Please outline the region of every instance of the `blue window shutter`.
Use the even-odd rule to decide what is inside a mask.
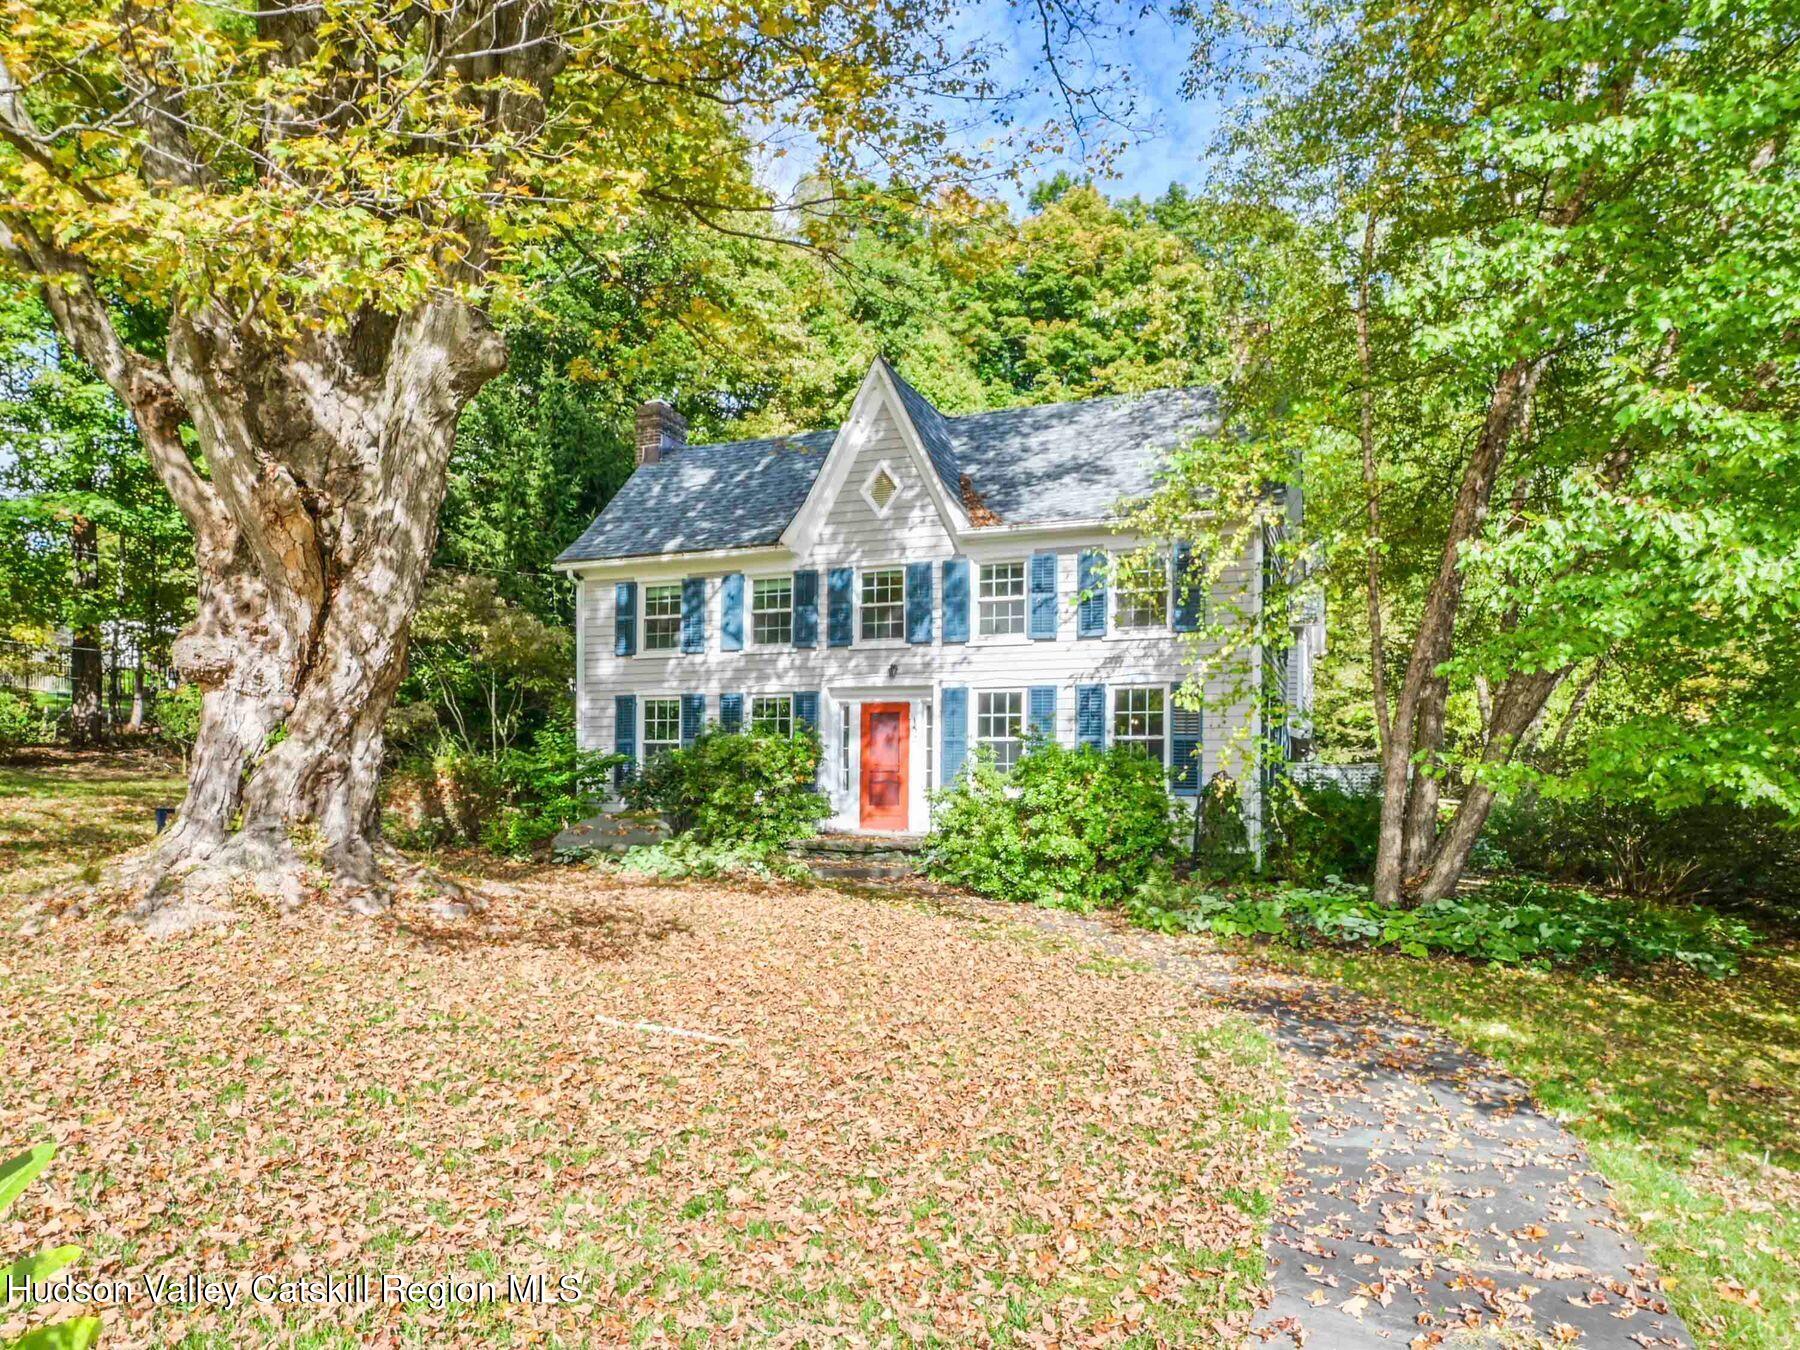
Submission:
[[[745,577],[741,572],[725,575],[721,584],[722,611],[720,650],[729,651],[741,651],[744,645],[744,609]]]
[[[1171,764],[1173,789],[1177,795],[1194,797],[1199,792],[1201,769],[1200,754],[1203,741],[1203,715],[1201,711],[1183,708],[1173,703],[1174,696],[1181,686],[1176,684],[1170,691]]]
[[[637,584],[631,581],[618,582],[615,588],[615,656],[629,656],[635,654],[637,633]]]
[[[967,753],[968,729],[968,689],[961,686],[948,686],[942,689],[940,702],[942,717],[941,740],[941,785],[947,788],[952,786],[963,768]]]
[[[793,574],[793,645],[797,648],[815,648],[818,644],[818,600],[819,574],[817,570],[802,570]]]
[[[698,577],[684,579],[682,586],[682,616],[681,651],[688,654],[703,653],[706,645],[705,626],[705,579]]]
[[[1178,543],[1173,550],[1173,564],[1175,597],[1173,627],[1178,632],[1194,632],[1200,625],[1203,601],[1201,590],[1202,580],[1194,573],[1191,547],[1185,543]]]
[[[817,690],[796,691],[793,695],[793,711],[794,719],[797,724],[806,726],[816,733],[820,730],[820,696]]]
[[[1032,686],[1028,692],[1028,734],[1051,740],[1056,740],[1056,697],[1057,691],[1055,686]]]
[[[827,581],[828,645],[832,647],[851,647],[853,640],[853,604],[854,568],[834,568],[829,571]]]
[[[726,732],[737,732],[742,730],[745,695],[739,694],[721,694],[720,699],[720,728]]]
[[[615,695],[615,753],[625,757],[627,762],[618,766],[614,770],[615,788],[619,788],[634,772],[636,761],[637,700],[635,695]]]
[[[1097,551],[1085,551],[1080,554],[1078,568],[1079,601],[1077,631],[1078,637],[1099,637],[1105,635],[1107,616],[1107,605],[1104,555]]]
[[[700,733],[705,719],[705,694],[682,694],[680,704],[680,735],[682,747],[687,747],[695,741]]]
[[[908,642],[915,645],[928,644],[932,641],[933,631],[932,613],[933,607],[932,568],[929,562],[907,564],[905,578],[905,610]]]
[[[1085,746],[1104,747],[1106,739],[1105,735],[1106,689],[1104,685],[1079,685],[1076,690],[1077,744]]]
[[[1057,573],[1058,559],[1055,553],[1039,553],[1031,556],[1029,568],[1029,637],[1039,640],[1054,640],[1058,635]]]
[[[967,559],[953,558],[942,563],[943,600],[943,642],[948,643],[964,643],[969,640],[970,628],[969,566]]]

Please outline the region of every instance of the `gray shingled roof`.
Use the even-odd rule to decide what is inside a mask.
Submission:
[[[1185,389],[946,417],[896,374],[895,386],[948,493],[960,501],[960,475],[967,474],[984,504],[1008,524],[1072,521],[1103,517],[1119,500],[1143,495],[1153,487],[1157,469],[1169,449],[1220,429],[1217,399],[1213,389]],[[559,561],[572,562],[774,544],[803,504],[837,434],[833,429],[792,436],[682,448],[638,470]]]

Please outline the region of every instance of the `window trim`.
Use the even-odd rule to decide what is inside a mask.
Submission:
[[[1107,745],[1145,745],[1154,737],[1120,736],[1117,727],[1120,694],[1141,693],[1156,693],[1162,698],[1161,763],[1166,775],[1169,771],[1172,742],[1171,695],[1167,685],[1138,683],[1109,686],[1107,714]]]
[[[974,569],[974,637],[984,640],[1008,640],[1028,637],[1030,614],[1029,559],[996,559],[976,561]],[[1018,568],[1018,595],[996,600],[983,597],[984,574],[988,569],[1001,567]],[[1018,604],[1018,628],[994,632],[987,631],[987,606],[992,604]]]
[[[906,565],[903,561],[859,566],[856,570],[854,632],[855,642],[866,644],[880,644],[889,643],[899,646],[906,645]],[[899,599],[892,603],[898,615],[898,627],[893,635],[870,636],[865,627],[865,617],[868,607],[865,603],[865,580],[870,574],[892,572],[899,578]],[[885,608],[888,602],[883,602],[881,607]]]
[[[650,747],[652,743],[648,737],[650,718],[650,702],[671,703],[674,707],[674,739],[670,741],[659,740],[654,744],[669,749],[679,749],[681,745],[681,699],[679,694],[641,694],[639,698],[638,721],[638,762],[640,766],[649,764],[652,758]]]
[[[746,576],[749,592],[747,611],[749,627],[747,647],[776,648],[791,647],[796,609],[794,595],[794,572],[781,572]],[[777,641],[764,641],[756,636],[756,591],[758,584],[767,582],[785,582],[788,587],[788,603],[786,612],[788,617],[788,638]]]
[[[640,628],[638,651],[643,654],[680,653],[684,609],[682,580],[670,582],[647,582],[640,585],[639,620]],[[673,614],[652,616],[650,612],[650,593],[656,590],[674,591],[675,599],[675,610]],[[667,646],[652,646],[649,637],[652,617],[659,619],[673,619],[672,640]]]
[[[991,754],[993,745],[1004,743],[1014,744],[1017,748],[1010,763],[1002,763],[999,754],[993,754],[995,765],[1003,773],[1009,773],[1023,756],[1025,745],[1029,739],[1027,710],[1028,692],[1021,688],[973,689],[974,699],[971,721],[972,725],[971,750],[988,747]],[[1016,717],[1017,735],[993,738],[984,735],[982,730],[983,718],[994,714],[983,714],[982,705],[984,700],[997,697],[1017,700],[1016,714],[1010,710],[999,715],[1011,719]]]

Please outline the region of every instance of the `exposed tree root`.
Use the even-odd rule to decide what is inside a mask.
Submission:
[[[179,824],[151,844],[115,859],[95,882],[42,896],[25,928],[29,933],[63,913],[84,913],[101,899],[123,904],[122,920],[155,937],[174,936],[198,928],[250,918],[272,909],[282,917],[312,905],[334,905],[366,918],[383,914],[400,898],[418,902],[438,919],[460,919],[487,908],[482,893],[383,844],[333,852],[311,847],[303,833],[241,831],[220,839],[207,839]]]

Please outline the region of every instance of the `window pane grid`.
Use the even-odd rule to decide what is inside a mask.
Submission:
[[[1128,556],[1117,561],[1117,603],[1115,609],[1115,626],[1120,629],[1139,629],[1165,626],[1168,621],[1168,571],[1166,559],[1159,555],[1148,558]]]
[[[1024,696],[1022,690],[978,694],[976,732],[977,744],[989,748],[996,765],[1003,773],[1009,771],[1017,764],[1023,745],[1023,706]]]
[[[649,698],[644,701],[644,758],[646,762],[663,752],[677,748],[680,743],[680,706],[677,698]]]
[[[785,736],[792,734],[792,696],[759,696],[752,699],[751,722],[753,730]]]
[[[752,641],[758,645],[792,645],[793,602],[791,578],[754,580],[752,590]]]
[[[978,579],[979,631],[981,635],[1023,634],[1026,629],[1026,590],[1025,567],[1023,562],[982,564]]]
[[[1159,763],[1166,762],[1166,712],[1165,691],[1159,688],[1127,688],[1114,691],[1113,738],[1115,743],[1135,747]]]
[[[682,612],[682,593],[680,584],[649,586],[645,587],[643,647],[647,650],[672,650],[678,647]]]
[[[904,573],[900,568],[864,571],[861,581],[861,637],[867,639],[898,638],[904,636]]]

